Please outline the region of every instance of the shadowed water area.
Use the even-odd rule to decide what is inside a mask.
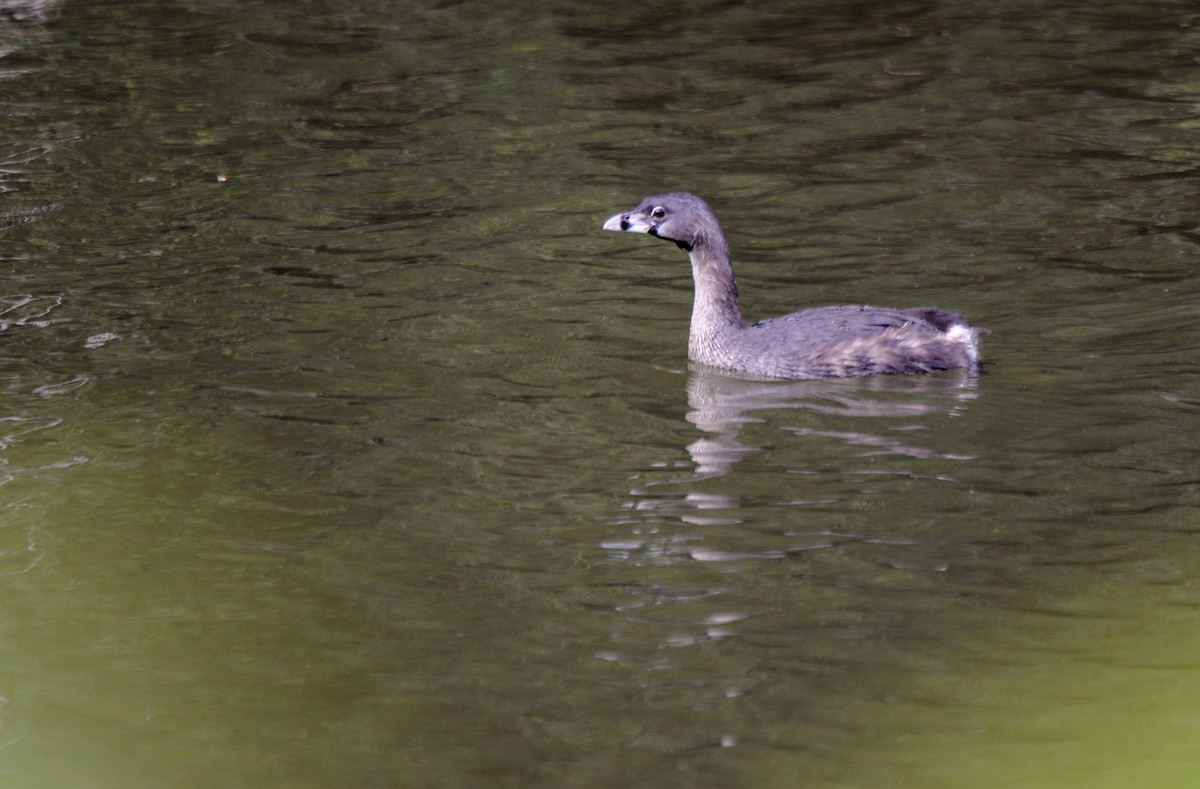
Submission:
[[[525,3],[32,3],[8,5],[0,20],[0,387],[0,784],[17,787],[804,786],[1191,786],[1200,780],[1200,296],[1196,174],[1200,166],[1200,12],[1187,2],[808,2],[765,5]],[[751,320],[822,304],[941,305],[984,327],[985,374],[762,383],[690,370],[685,356],[692,283],[685,254],[655,239],[601,232],[604,218],[669,189],[703,195],[728,231],[745,314]]]

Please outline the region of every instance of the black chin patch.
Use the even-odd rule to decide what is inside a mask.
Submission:
[[[692,246],[685,242],[680,240],[662,237],[658,233],[656,228],[652,227],[648,229],[647,233],[657,238],[662,238],[676,244],[679,248],[689,252],[689,254],[692,250]]]

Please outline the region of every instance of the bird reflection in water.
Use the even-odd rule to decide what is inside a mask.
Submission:
[[[800,542],[763,551],[724,551],[697,545],[693,536],[661,534],[659,519],[665,517],[699,527],[735,526],[742,523],[741,499],[737,494],[708,492],[697,486],[730,475],[740,461],[762,449],[739,440],[744,426],[775,421],[770,412],[790,411],[844,418],[854,424],[854,429],[832,430],[800,425],[780,426],[801,440],[830,439],[863,449],[858,456],[896,455],[919,459],[966,461],[972,457],[925,448],[895,434],[895,420],[954,415],[976,396],[977,374],[966,371],[917,376],[791,381],[758,381],[738,379],[694,368],[687,385],[689,411],[686,418],[704,433],[686,447],[693,470],[687,475],[651,481],[632,490],[628,507],[641,515],[621,520],[638,531],[637,539],[609,541],[605,547],[631,558],[658,560],[736,561],[746,559],[777,559],[846,542],[880,541],[853,534],[824,531],[805,534]],[[837,505],[839,497],[786,499],[773,504],[802,505]],[[861,429],[863,418],[887,419],[888,432],[869,432]]]

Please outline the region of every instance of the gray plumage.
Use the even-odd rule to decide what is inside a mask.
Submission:
[[[743,321],[726,238],[713,212],[702,199],[687,193],[669,193],[645,198],[635,209],[609,218],[603,225],[605,230],[642,232],[671,241],[690,254],[695,290],[688,355],[695,362],[737,375],[756,378],[794,379],[860,376],[881,373],[915,373],[964,368],[973,369],[978,365],[977,328],[966,323],[961,315],[934,307],[905,309],[858,306],[819,307],[753,323]]]

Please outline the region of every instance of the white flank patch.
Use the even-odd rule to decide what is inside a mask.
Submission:
[[[947,338],[955,342],[962,344],[967,347],[970,355],[971,362],[975,364],[978,360],[977,334],[975,330],[967,325],[959,324],[954,324],[946,333]]]

